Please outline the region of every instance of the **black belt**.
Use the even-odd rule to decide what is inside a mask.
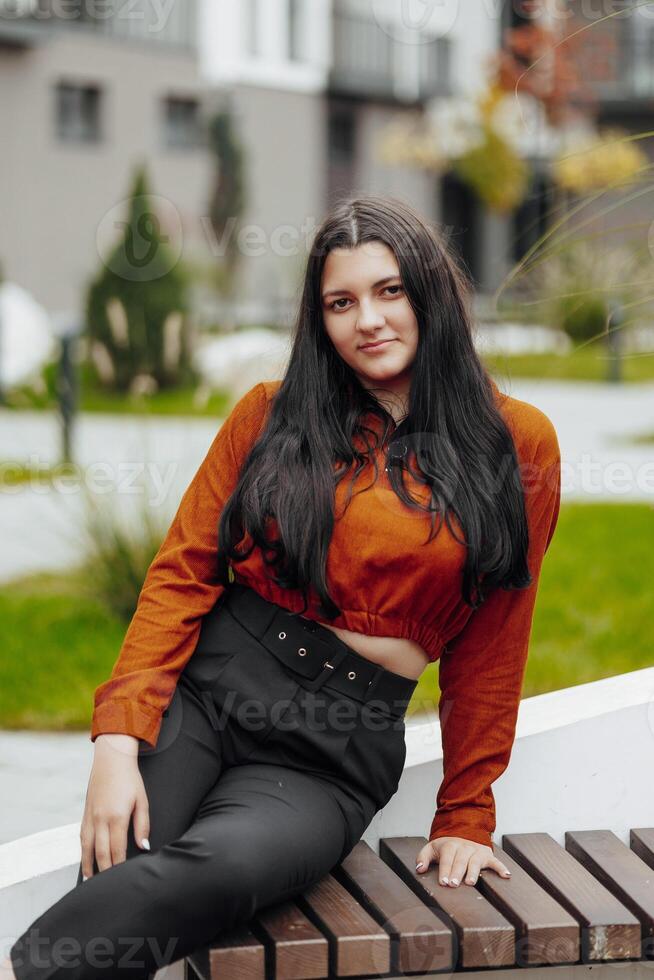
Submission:
[[[386,704],[390,713],[399,716],[403,714],[417,684],[417,680],[404,677],[375,664],[352,649],[335,634],[320,624],[290,611],[262,597],[254,590],[240,583],[232,583],[227,590],[224,604],[244,628],[258,639],[281,662],[303,678],[303,687],[315,691],[323,685],[363,702],[380,700]]]

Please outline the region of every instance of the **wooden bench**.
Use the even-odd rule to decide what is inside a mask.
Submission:
[[[245,926],[196,951],[184,961],[187,980],[259,980],[299,980],[303,978],[399,976],[474,969],[542,967],[570,964],[621,964],[625,980],[637,974],[627,961],[650,961],[649,975],[654,973],[654,828],[631,830],[628,847],[610,830],[567,831],[563,848],[547,833],[506,834],[496,852],[513,874],[506,880],[490,869],[483,869],[475,886],[460,884],[456,888],[439,885],[437,864],[420,876],[415,870],[414,857],[427,840],[419,837],[382,837],[378,856],[363,839],[332,872],[294,899],[264,909]]]

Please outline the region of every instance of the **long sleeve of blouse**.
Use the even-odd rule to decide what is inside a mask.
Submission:
[[[130,734],[156,746],[163,712],[172,698],[179,675],[195,649],[203,615],[209,611],[224,591],[224,586],[216,580],[217,530],[222,508],[237,484],[240,468],[263,424],[267,401],[265,383],[258,383],[239,400],[213,440],[205,457],[182,498],[171,525],[147,572],[134,613],[109,679],[96,688],[91,729],[92,742],[101,733],[116,732]]]
[[[561,476],[560,453],[555,429],[544,414],[538,413],[542,432],[532,460],[520,466],[525,495],[530,541],[527,558],[533,582],[527,588],[515,590],[495,589],[481,606],[471,614],[462,631],[448,642],[439,659],[439,715],[443,753],[443,779],[437,793],[437,808],[429,834],[430,840],[445,836],[462,837],[492,847],[492,833],[496,826],[495,803],[491,785],[507,767],[512,749],[542,561],[554,533],[560,509]]]

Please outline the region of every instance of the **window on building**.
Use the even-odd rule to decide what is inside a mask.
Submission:
[[[446,37],[436,37],[417,46],[417,52],[419,59],[419,68],[421,89],[426,95],[435,94],[445,94],[450,92],[451,61],[450,40]]]
[[[253,56],[257,56],[261,54],[260,38],[262,6],[260,0],[250,0],[242,6],[246,16],[245,33],[247,53]]]
[[[63,141],[78,142],[95,142],[101,139],[101,90],[98,86],[66,83],[59,83],[56,88],[56,128],[58,138]]]
[[[164,143],[167,148],[195,148],[203,144],[203,129],[200,114],[200,105],[197,99],[178,97],[167,97],[164,101]]]
[[[335,104],[330,107],[328,119],[328,170],[327,191],[329,204],[333,202],[339,197],[353,192],[356,183],[357,169],[357,117],[351,107],[341,104]]]
[[[555,202],[554,188],[546,173],[533,173],[530,179],[530,184],[528,194],[520,204],[515,208],[511,217],[512,225],[512,259],[516,262],[522,261],[526,253],[546,234]]]
[[[288,47],[289,59],[297,61],[302,60],[305,55],[305,50],[303,37],[304,25],[303,19],[304,9],[304,0],[288,0]]]
[[[68,3],[61,10],[62,21],[66,24],[74,24],[78,23],[93,27],[98,24],[97,12],[100,7],[96,0],[68,0]]]
[[[335,72],[351,86],[364,85],[370,90],[385,91],[392,80],[397,43],[387,31],[372,17],[337,7],[333,22],[333,67]]]
[[[197,32],[197,0],[168,0],[164,3],[154,3],[149,0],[71,0],[37,0],[37,6],[45,7],[54,4],[53,15],[60,27],[91,29],[110,36],[136,40],[195,47]]]
[[[350,164],[355,156],[355,118],[353,113],[346,110],[332,111],[329,117],[329,153],[331,161],[338,164]]]

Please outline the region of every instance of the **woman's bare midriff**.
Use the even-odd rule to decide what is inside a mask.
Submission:
[[[430,661],[426,651],[415,642],[404,638],[372,636],[343,629],[321,621],[321,625],[333,631],[340,639],[362,656],[390,671],[416,681]]]

